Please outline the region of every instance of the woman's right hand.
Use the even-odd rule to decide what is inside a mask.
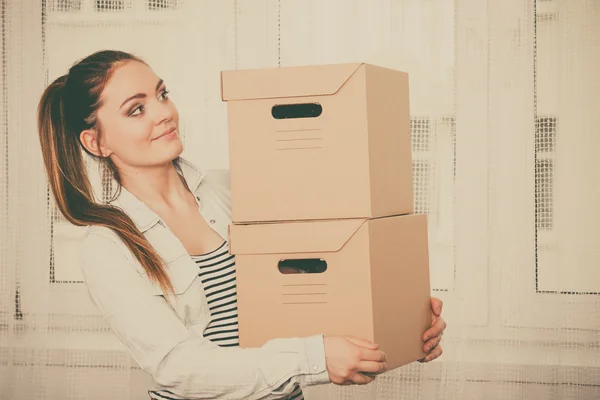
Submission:
[[[378,374],[386,371],[385,354],[380,350],[378,345],[368,341],[351,337],[331,336],[324,336],[324,344],[327,370],[332,383],[340,385],[357,384],[363,385],[371,382],[375,379],[371,374]],[[367,372],[369,375],[362,374]]]

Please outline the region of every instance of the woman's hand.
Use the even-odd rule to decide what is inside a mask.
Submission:
[[[431,327],[424,333],[423,338],[424,345],[423,350],[428,355],[419,361],[421,362],[429,362],[439,357],[443,353],[442,348],[439,344],[441,340],[443,333],[446,328],[446,323],[441,316],[443,303],[440,299],[433,297],[431,299],[432,321]]]
[[[324,339],[326,362],[327,369],[331,382],[339,385],[358,384],[360,385],[367,384],[373,381],[375,377],[369,374],[378,374],[386,371],[385,354],[380,350],[378,345],[365,340],[350,337],[330,336],[325,336]]]

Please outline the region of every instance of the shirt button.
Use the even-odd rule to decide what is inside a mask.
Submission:
[[[317,365],[313,365],[312,367],[313,371],[317,371],[318,369]]]
[[[210,222],[212,224],[214,224],[216,221],[213,219],[211,219]]]

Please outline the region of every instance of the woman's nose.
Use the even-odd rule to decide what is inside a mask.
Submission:
[[[162,124],[162,123],[173,119],[174,113],[173,107],[167,104],[162,103],[158,102],[160,103],[156,103],[155,110],[155,124],[158,125]]]

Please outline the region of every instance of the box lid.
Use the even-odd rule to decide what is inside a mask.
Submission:
[[[299,221],[280,223],[243,224],[233,224],[229,226],[229,246],[231,254],[273,254],[334,252],[339,251],[352,237],[368,219],[343,219],[339,220],[309,221]]]
[[[274,68],[237,70],[221,71],[221,95],[223,101],[313,96],[335,94],[364,63],[347,63],[345,64],[338,64],[307,66]]]

